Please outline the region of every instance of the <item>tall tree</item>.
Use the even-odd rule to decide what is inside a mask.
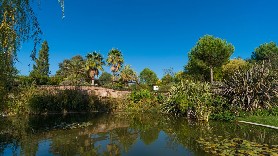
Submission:
[[[59,64],[59,69],[56,73],[56,76],[63,78],[64,81],[62,83],[66,85],[81,85],[86,83],[86,78],[87,76],[85,68],[85,61],[82,56],[78,55],[71,58],[72,59],[67,59],[63,61],[63,62]]]
[[[88,72],[90,77],[91,77],[91,85],[94,85],[94,80],[95,76],[98,76],[99,74],[99,70],[103,71],[103,67],[101,66],[105,65],[105,61],[104,63],[103,58],[101,54],[96,52],[91,52],[93,53],[89,53],[86,57],[87,58],[86,63],[86,67],[85,65],[87,72]]]
[[[205,81],[209,81],[210,79],[210,71],[209,69],[204,62],[194,58],[195,57],[189,56],[189,60],[188,64],[184,67],[184,71],[189,77],[190,78],[194,80]]]
[[[121,51],[120,51],[117,49],[112,48],[109,52],[108,55],[108,57],[106,61],[109,64],[107,65],[112,67],[110,69],[113,74],[113,81],[115,81],[115,78],[118,72],[119,72],[123,65],[124,61]]]
[[[41,79],[49,77],[50,72],[49,69],[49,47],[47,41],[44,41],[42,45],[40,52],[39,50],[39,55],[37,59],[35,59],[35,64],[33,65],[33,69],[30,74],[30,76],[36,79]],[[41,82],[40,80],[39,82]]]
[[[174,81],[174,77],[172,75],[168,74],[167,74],[163,76],[161,80],[161,82],[163,85],[167,85],[173,83]]]
[[[107,85],[111,83],[112,83],[113,79],[112,81],[112,75],[111,74],[106,72],[102,72],[102,73],[99,78],[99,83],[102,85]]]
[[[12,87],[14,82],[14,78],[17,72],[16,68],[14,67],[14,63],[16,59],[16,55],[19,49],[20,45],[28,40],[32,40],[32,43],[34,43],[34,47],[31,56],[34,58],[36,52],[36,48],[40,41],[41,30],[36,16],[32,8],[34,6],[30,0],[0,0],[0,91],[1,97],[7,100],[6,96],[10,93]],[[63,11],[64,9],[64,0],[60,0],[59,2],[61,5]],[[6,93],[3,97],[1,93]]]
[[[271,65],[276,69],[278,68],[278,47],[276,43],[275,42],[271,42],[269,43],[265,43],[256,48],[254,52],[253,52],[251,56],[251,60],[258,61],[262,61],[267,60],[265,61],[270,61]]]
[[[148,68],[143,69],[140,73],[139,77],[140,79],[140,83],[145,84],[149,86],[152,86],[156,84],[158,80],[158,78],[155,72]]]
[[[212,84],[213,82],[213,72],[214,68],[220,67],[224,64],[228,62],[230,57],[234,51],[234,46],[226,41],[222,39],[209,35],[205,35],[204,37],[200,38],[196,45],[192,48],[189,54],[189,62],[192,61],[199,61],[199,63],[203,64],[209,67],[210,71],[210,80]]]
[[[3,52],[7,52],[7,49],[14,54],[16,54],[16,52],[20,46],[21,43],[31,39],[32,41],[33,39],[34,47],[32,56],[35,56],[36,47],[40,41],[40,34],[42,33],[36,16],[33,10],[33,7],[37,5],[33,4],[34,1],[28,0],[0,0],[0,19],[1,23],[0,28],[1,48],[3,49]],[[64,0],[58,0],[61,6],[62,10],[63,14],[64,12]]]
[[[174,79],[176,83],[177,83],[182,81],[186,79],[187,77],[186,73],[184,71],[180,71],[176,73],[175,72]]]
[[[121,71],[120,76],[121,80],[126,84],[129,82],[133,82],[135,81],[137,82],[138,80],[136,72],[129,66],[131,65],[126,65]]]

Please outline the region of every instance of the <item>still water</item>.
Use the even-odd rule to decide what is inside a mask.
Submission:
[[[268,155],[276,155],[274,149],[278,143],[278,132],[277,130],[237,123],[215,122],[204,123],[188,121],[184,118],[178,118],[170,116],[158,114],[134,114],[119,113],[115,114],[79,114],[59,115],[14,117],[10,118],[0,118],[0,155],[37,155],[41,156],[54,155],[115,155],[149,156],[157,155],[161,156],[168,155],[172,156],[179,155],[217,155],[219,150],[214,148],[217,144],[200,143],[198,140],[216,140],[216,142],[231,140],[235,138],[245,140],[239,143],[245,142],[255,144],[256,147],[271,147],[273,152]],[[238,144],[230,143],[226,149],[230,149],[234,147],[239,148]],[[226,145],[221,143],[220,146],[222,151]],[[228,155],[232,155],[231,151],[227,150]],[[244,145],[244,149],[248,149],[249,146]],[[255,151],[256,150],[252,149],[250,155]],[[240,149],[235,152],[242,152]],[[210,151],[207,149],[215,149]]]

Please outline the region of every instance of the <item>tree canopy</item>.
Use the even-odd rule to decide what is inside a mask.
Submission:
[[[49,47],[47,41],[44,41],[42,45],[40,52],[39,50],[39,55],[37,59],[35,59],[35,64],[33,66],[33,71],[31,73],[32,76],[32,73],[38,74],[44,76],[49,76],[50,71],[49,70]]]
[[[270,61],[273,68],[276,69],[278,68],[278,47],[276,43],[275,42],[271,42],[269,43],[265,43],[256,48],[254,52],[252,52],[251,59],[251,60],[256,61]]]
[[[209,35],[205,35],[204,37],[200,38],[196,45],[193,47],[189,53],[189,64],[196,63],[200,64],[200,65],[209,67],[210,71],[210,74],[211,82],[213,82],[213,69],[219,67],[220,67],[224,64],[227,63],[230,57],[234,51],[234,46],[226,41],[222,39]]]
[[[61,77],[65,80],[61,83],[68,85],[80,85],[86,83],[86,79],[87,75],[85,68],[85,61],[82,56],[78,55],[71,58],[72,59],[67,59],[63,61],[63,62],[59,64],[59,69],[56,73],[56,76]]]
[[[103,58],[101,54],[96,52],[91,52],[93,53],[89,53],[86,57],[87,58],[86,61],[85,67],[91,78],[92,82],[91,84],[94,85],[94,77],[99,75],[99,70],[103,71],[103,67],[101,66],[105,65],[105,61],[104,63]]]
[[[110,65],[111,67],[110,69],[113,74],[113,79],[115,79],[115,77],[118,71],[120,71],[123,65],[124,61],[122,53],[117,49],[112,48],[109,52],[108,55],[108,57],[106,61],[109,67]]]
[[[278,47],[275,42],[271,42],[269,43],[265,43],[256,48],[254,52],[252,52],[251,59],[258,61],[263,60],[271,60],[278,57]]]
[[[222,70],[224,78],[226,79],[232,76],[236,71],[247,68],[248,64],[249,63],[240,58],[235,58],[237,59],[233,59],[231,60],[226,64],[222,66]]]
[[[46,84],[47,82],[47,78],[48,78],[50,73],[49,68],[49,47],[47,41],[44,41],[42,45],[40,52],[39,50],[39,55],[37,59],[35,59],[35,64],[33,65],[33,69],[30,74],[31,77],[35,78],[37,84]]]
[[[139,77],[140,79],[140,83],[145,84],[149,86],[152,86],[156,84],[158,80],[158,78],[155,72],[148,68],[143,69],[140,73]]]
[[[102,85],[107,85],[111,83],[112,81],[112,75],[111,74],[107,72],[103,72],[100,76],[99,79],[99,83]]]
[[[132,69],[130,65],[125,65],[121,71],[120,75],[120,79],[125,83],[136,81],[137,83],[137,76],[136,72]]]

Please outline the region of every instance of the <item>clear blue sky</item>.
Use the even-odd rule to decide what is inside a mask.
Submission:
[[[202,35],[208,34],[225,39],[230,42],[235,46],[235,51],[232,57],[236,57],[249,58],[254,49],[263,43],[273,41],[278,42],[278,0],[65,0],[65,18],[62,20],[61,8],[56,0],[41,0],[41,4],[36,11],[43,33],[42,39],[47,40],[50,48],[50,68],[53,76],[58,68],[58,63],[67,58],[70,58],[78,54],[85,56],[88,52],[99,51],[105,58],[110,49],[114,47],[122,51],[124,56],[125,64],[131,65],[138,73],[147,67],[155,71],[161,78],[163,74],[163,69],[173,67],[175,72],[182,70],[184,66],[188,61],[188,53]],[[19,62],[15,63],[21,74],[28,75],[29,70],[28,65],[32,62],[29,56],[33,47],[28,43],[24,43],[18,55]],[[109,67],[104,69],[109,72]]]

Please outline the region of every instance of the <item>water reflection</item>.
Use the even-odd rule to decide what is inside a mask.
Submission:
[[[206,154],[197,141],[200,138],[206,138],[218,136],[229,139],[236,138],[240,138],[261,144],[278,145],[278,134],[276,130],[269,129],[261,127],[253,127],[249,125],[230,123],[217,122],[203,123],[189,122],[184,118],[177,118],[165,115],[157,114],[132,114],[120,113],[118,114],[73,114],[69,115],[27,116],[0,119],[0,153],[3,155],[159,155],[204,155]]]

